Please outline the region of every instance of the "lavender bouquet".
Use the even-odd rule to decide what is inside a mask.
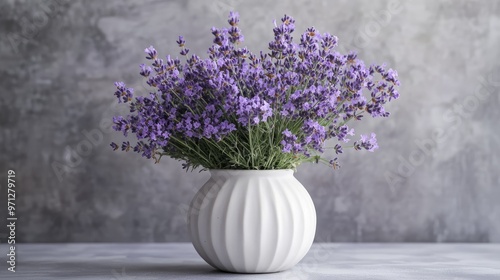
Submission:
[[[374,117],[388,117],[389,113],[383,108],[386,103],[399,97],[397,72],[382,65],[365,66],[353,51],[345,56],[336,51],[337,38],[327,33],[322,34],[313,27],[307,29],[300,37],[300,43],[294,43],[292,36],[295,20],[286,14],[274,28],[274,40],[269,43],[269,51],[256,54],[241,46],[244,37],[238,25],[240,16],[232,11],[228,18],[229,28],[212,28],[213,44],[208,50],[208,59],[190,54],[181,35],[177,41],[183,61],[169,56],[162,60],[152,46],[145,50],[151,66],[141,65],[140,74],[146,78],[151,90],[148,96],[133,97],[133,89],[120,82],[115,83],[117,90],[115,94],[120,102],[129,103],[130,115],[114,117],[114,129],[122,132],[126,137],[131,131],[138,139],[133,145],[128,140],[122,143],[121,150],[126,151],[132,150],[158,162],[163,155],[184,161],[183,167],[187,169],[201,167],[208,169],[291,169],[304,162],[322,162],[338,168],[337,158],[329,159],[323,157],[326,141],[330,139],[336,142],[331,148],[340,155],[346,147],[362,150],[373,151],[378,148],[375,134],[361,135],[359,139],[348,145],[355,131],[346,123],[360,121],[365,114]],[[115,151],[120,145],[110,143]]]

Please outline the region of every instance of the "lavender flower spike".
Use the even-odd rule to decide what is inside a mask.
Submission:
[[[155,47],[151,46],[149,47],[144,50],[147,55],[148,53],[147,59],[152,60],[157,58],[157,51],[153,48]]]

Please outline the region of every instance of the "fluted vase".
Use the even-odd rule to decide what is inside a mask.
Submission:
[[[197,252],[208,264],[222,271],[242,273],[268,273],[282,271],[290,268],[299,262],[306,254],[311,246],[315,235],[316,225],[316,214],[313,202],[308,192],[303,186],[293,175],[293,170],[210,170],[211,177],[196,194],[191,203],[188,214],[188,224],[192,242]]]

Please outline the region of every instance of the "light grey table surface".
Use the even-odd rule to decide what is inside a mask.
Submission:
[[[1,245],[3,258],[0,274],[0,279],[110,279],[121,280],[144,279],[288,279],[294,280],[309,279],[381,279],[385,280],[426,279],[452,280],[465,279],[500,279],[500,244],[369,244],[315,243],[305,258],[291,270],[270,274],[235,274],[219,272],[208,265],[199,257],[190,243],[141,243],[137,244],[109,243],[78,244],[21,244],[17,246],[16,273],[7,271],[6,258],[6,244]]]

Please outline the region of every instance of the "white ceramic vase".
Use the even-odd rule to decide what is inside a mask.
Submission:
[[[242,273],[269,273],[289,269],[300,261],[311,247],[316,232],[316,214],[313,202],[308,192],[293,175],[293,170],[210,170],[211,177],[198,192],[192,200],[188,214],[188,224],[192,242],[196,250],[205,261],[213,267],[224,271]]]

